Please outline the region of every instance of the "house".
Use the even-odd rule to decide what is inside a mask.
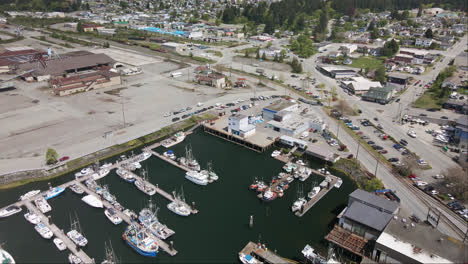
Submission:
[[[430,47],[433,42],[433,40],[432,39],[424,38],[417,38],[415,42],[415,46],[428,48],[429,47]]]
[[[83,24],[82,27],[84,32],[90,32],[97,31],[98,29],[102,29],[106,28],[102,25],[92,24]]]
[[[355,70],[337,67],[326,67],[317,65],[316,68],[322,73],[333,78],[339,79],[342,78],[348,78],[356,76],[357,72]]]
[[[362,100],[374,102],[382,104],[387,104],[390,100],[394,94],[396,90],[394,86],[392,85],[388,85],[384,87],[371,87],[367,92],[363,94],[361,98]]]
[[[415,41],[412,39],[405,39],[401,40],[401,45],[404,46],[411,46],[415,45]]]
[[[413,57],[411,55],[403,54],[397,54],[399,55],[395,55],[395,57],[393,59],[394,61],[404,65],[408,65],[413,63]]]
[[[449,237],[436,229],[431,225],[424,222],[416,223],[403,217],[396,217],[391,220],[375,242],[374,248],[372,252],[371,261],[378,263],[466,263],[468,248],[467,244],[452,237]]]
[[[406,85],[409,81],[412,78],[408,76],[403,74],[395,73],[390,73],[387,77],[387,81],[391,83],[394,83],[402,85]]]
[[[320,118],[316,117],[310,118],[311,117],[306,118],[292,111],[282,110],[276,113],[275,112],[273,119],[268,122],[268,127],[284,135],[287,135],[292,137],[297,136],[304,132],[310,129],[316,130],[320,132],[324,130],[326,126]]]
[[[376,87],[380,88],[382,87],[380,82],[371,81],[363,77],[358,76],[360,77],[353,77],[349,79],[351,80],[342,81],[340,85],[342,88],[347,89],[350,93],[354,94],[359,95],[366,93],[371,87]]]
[[[399,36],[404,37],[411,37],[411,34],[408,30],[404,30],[399,32]]]
[[[358,49],[358,46],[355,44],[342,44],[344,45],[340,46],[339,50],[346,54],[350,54],[354,52]]]
[[[211,74],[203,75],[196,75],[195,80],[197,83],[214,87],[218,88],[222,88],[226,87],[226,85],[225,76],[221,74],[215,73],[209,73]]]
[[[246,79],[244,78],[238,78],[234,85],[234,87],[242,87],[242,88],[246,87]]]
[[[194,73],[201,74],[203,74],[208,75],[206,74],[211,74],[212,72],[211,68],[207,66],[201,65],[202,66],[198,66],[194,69]]]
[[[325,239],[334,245],[344,249],[355,255],[362,257],[370,255],[373,252],[369,250],[373,242],[377,240],[385,228],[399,209],[399,205],[396,201],[392,201],[371,193],[358,189],[349,195],[348,205],[339,215],[338,225],[335,225],[333,229],[328,233]]]
[[[328,56],[330,58],[335,58],[339,57],[343,55],[343,53],[339,51],[333,51],[329,53]]]
[[[265,54],[265,56],[270,57],[275,57],[277,55],[279,56],[281,52],[281,50],[279,49],[265,48],[267,49],[261,49],[259,50],[259,54],[262,58],[263,54]]]
[[[446,109],[452,109],[459,113],[466,115],[468,115],[468,104],[464,102],[459,100],[455,100],[449,99],[443,104],[443,108]]]
[[[228,132],[245,138],[254,134],[255,134],[255,125],[249,124],[248,116],[247,116],[240,114],[236,114],[231,116],[228,118]]]

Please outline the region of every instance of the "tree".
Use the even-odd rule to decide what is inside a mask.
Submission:
[[[293,72],[296,73],[301,73],[302,71],[302,66],[301,64],[296,57],[294,57],[290,64],[291,67]]]
[[[433,32],[431,28],[428,28],[425,33],[425,37],[431,39],[433,38]]]
[[[382,66],[378,67],[375,72],[374,81],[383,82],[385,82],[385,68],[382,64]]]
[[[256,59],[260,59],[260,49],[257,49]]]
[[[279,58],[279,62],[282,63],[283,62],[286,55],[286,51],[285,50],[281,50]]]
[[[399,49],[399,44],[394,40],[396,39],[392,39],[391,41],[386,42],[383,48],[382,49],[382,54],[385,56],[390,57],[397,53]]]
[[[119,3],[121,8],[124,9],[126,9],[128,7],[128,3],[125,1],[120,1],[120,3]]]
[[[381,180],[375,177],[370,180],[366,181],[364,185],[364,189],[369,192],[373,192],[377,190],[380,190],[384,188],[384,186]]]
[[[104,42],[103,47],[105,48],[109,48],[110,46],[109,42],[105,41],[107,42]]]
[[[76,28],[77,32],[81,32],[80,33],[84,32],[84,29],[81,21],[80,20],[77,24]]]
[[[189,54],[189,57],[193,58],[191,57],[193,57],[193,53],[191,51]]]
[[[53,149],[52,148],[48,148],[46,154],[46,164],[48,165],[53,164],[57,162],[58,156],[57,152]]]
[[[276,52],[273,60],[273,61],[278,62],[279,60],[278,54]]]
[[[265,50],[262,54],[261,58],[262,60],[266,60],[266,54]]]
[[[371,32],[370,37],[372,38],[370,39],[375,39],[379,38],[379,34],[380,36],[378,28],[374,28]]]
[[[248,53],[250,53],[249,50],[250,49],[245,49],[244,57],[246,57],[246,58],[250,57],[250,54]]]
[[[446,178],[445,179],[445,184],[449,184],[454,185],[447,190],[447,192],[449,192],[453,195],[459,200],[463,201],[467,201],[468,199],[468,177],[466,177],[467,173],[468,172],[464,171],[461,167],[455,166],[445,170],[443,174]]]
[[[422,4],[421,4],[418,10],[417,17],[421,17],[423,11],[423,7]]]

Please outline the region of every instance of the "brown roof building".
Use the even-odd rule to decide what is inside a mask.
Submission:
[[[120,73],[111,72],[106,70],[101,71],[94,71],[72,76],[68,77],[62,77],[56,78],[50,81],[53,90],[56,95],[63,96],[72,94],[80,92],[84,92],[89,91],[95,89],[105,88],[113,85],[117,85],[121,84]]]

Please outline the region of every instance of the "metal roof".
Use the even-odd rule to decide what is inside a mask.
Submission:
[[[372,228],[381,231],[383,230],[392,218],[393,215],[379,210],[376,208],[355,201],[349,206],[344,215],[344,217]],[[373,195],[377,198],[378,196]]]
[[[390,214],[394,213],[397,208],[398,208],[398,204],[396,202],[388,200],[371,193],[364,191],[360,189],[357,189],[348,196],[351,198],[353,198],[374,208],[386,210]]]

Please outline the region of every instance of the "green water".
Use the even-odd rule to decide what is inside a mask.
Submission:
[[[268,153],[257,153],[207,134],[201,131],[197,131],[180,144],[172,148],[176,155],[183,155],[186,144],[190,144],[194,155],[203,168],[211,159],[214,169],[220,177],[219,181],[205,186],[195,185],[184,178],[185,172],[155,157],[150,158],[142,163],[143,168],[148,168],[150,181],[168,192],[183,187],[187,202],[195,201],[199,213],[188,217],[181,217],[169,211],[166,206],[168,201],[156,194],[152,198],[160,209],[158,214],[159,220],[177,233],[171,239],[179,253],[172,258],[161,250],[156,258],[147,258],[139,255],[124,243],[121,236],[127,224],[115,226],[106,218],[102,209],[92,208],[81,201],[80,196],[68,190],[61,195],[48,201],[53,208],[50,213],[51,219],[58,227],[68,232],[70,225],[69,215],[77,213],[83,231],[89,242],[84,251],[99,263],[104,259],[104,242],[111,240],[116,255],[123,262],[170,263],[193,262],[215,263],[238,262],[238,252],[250,241],[256,242],[260,239],[271,249],[276,249],[281,256],[292,259],[299,259],[301,250],[306,243],[324,251],[326,244],[323,238],[336,221],[336,216],[346,204],[348,194],[355,189],[355,185],[343,176],[343,184],[340,189],[333,189],[302,218],[298,218],[289,209],[296,197],[298,188],[302,185],[305,193],[309,191],[313,182],[320,182],[324,179],[314,175],[304,182],[294,181],[285,193],[284,197],[269,203],[261,202],[248,187],[254,177],[262,178],[267,181],[282,171],[282,163],[270,157]],[[6,243],[4,248],[13,255],[17,263],[32,262],[67,262],[68,250],[59,253],[52,241],[44,240],[24,218],[22,213],[0,220],[0,241]],[[100,184],[107,184],[123,206],[137,212],[148,202],[148,197],[131,184],[124,182],[112,171],[108,176],[100,180]],[[20,195],[32,189],[47,189],[47,182],[37,182],[13,189],[0,191],[0,208],[17,200]],[[54,186],[74,178],[73,173],[50,181]],[[323,166],[322,162],[311,161],[311,167],[318,168]],[[254,215],[254,226],[251,230],[248,225],[250,215]],[[155,150],[163,152],[163,148]]]

